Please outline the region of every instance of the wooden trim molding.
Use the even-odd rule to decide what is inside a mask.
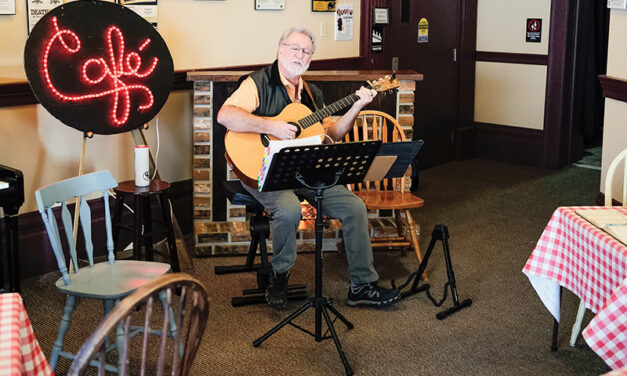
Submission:
[[[6,84],[0,84],[0,108],[6,107],[37,104],[38,101],[32,92],[28,81]],[[173,91],[184,90],[191,90],[194,83],[187,80],[188,73],[201,70],[206,71],[249,71],[258,70],[268,64],[257,64],[252,65],[210,68],[211,69],[185,70],[175,71],[173,79]],[[310,70],[348,70],[363,69],[363,57],[349,57],[347,58],[325,59],[311,61]]]
[[[601,85],[602,91],[604,97],[613,99],[625,102],[627,102],[627,80],[621,78],[605,75],[599,75],[598,77]]]
[[[568,0],[552,0],[551,5],[549,44],[550,53],[548,57],[544,122],[544,148],[542,165],[548,168],[557,169],[567,164],[569,160],[570,129],[565,108],[566,99],[565,95],[571,83],[567,77],[571,64],[568,53],[573,37],[569,31],[569,18],[572,2]]]
[[[510,126],[475,122],[475,151],[476,157],[509,162],[519,164],[533,166],[539,166],[542,164],[543,152],[544,132],[540,130]]]
[[[302,75],[303,79],[310,81],[340,82],[343,81],[355,81],[362,82],[365,80],[376,80],[392,72],[388,70],[309,70]],[[243,75],[250,73],[252,71],[217,71],[212,70],[208,71],[196,71],[188,73],[188,80],[193,81],[235,82]],[[423,75],[414,71],[408,70],[400,70],[395,73],[398,80],[419,81],[423,81]]]
[[[461,12],[460,52],[459,77],[459,118],[454,137],[455,143],[456,157],[459,159],[466,159],[474,156],[475,137],[474,120],[476,59],[475,60],[477,25],[477,0],[466,0],[460,2]]]
[[[6,84],[0,85],[0,107],[5,107],[35,104],[39,102],[35,97],[28,83],[24,82],[25,83],[16,83]]]
[[[18,230],[20,257],[20,275],[22,279],[41,275],[58,269],[57,265],[40,213],[35,211],[20,214],[18,218]],[[170,200],[183,234],[187,235],[193,232],[191,215],[193,208],[192,198],[193,194],[192,179],[173,182],[170,189]],[[106,254],[105,244],[104,223],[104,205],[102,199],[96,199],[91,206],[93,223],[100,223],[93,227],[93,236],[95,240],[95,256],[101,256]],[[125,210],[123,216],[125,223],[132,223],[132,214]],[[79,255],[83,243],[79,233]],[[156,200],[153,204],[153,210],[157,209]],[[55,209],[55,215],[59,216],[59,209]],[[67,206],[73,211],[73,203]],[[124,233],[120,241],[124,241]],[[113,205],[112,199],[109,205]]]
[[[476,51],[475,56],[476,61],[505,63],[518,64],[541,65],[548,65],[548,55],[544,54],[533,54],[511,53],[480,51]]]

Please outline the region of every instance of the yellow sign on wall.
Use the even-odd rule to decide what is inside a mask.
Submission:
[[[428,43],[429,25],[428,20],[425,18],[421,18],[418,24],[418,43]]]
[[[336,10],[336,1],[326,1],[312,0],[312,11],[331,12],[335,12]]]

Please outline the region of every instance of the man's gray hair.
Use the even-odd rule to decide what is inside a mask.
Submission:
[[[306,35],[311,39],[312,43],[312,51],[315,52],[316,48],[316,40],[315,36],[311,31],[306,28],[301,28],[293,27],[284,31],[279,41],[278,46],[279,47],[283,44],[286,39],[290,37],[293,33],[301,33]]]

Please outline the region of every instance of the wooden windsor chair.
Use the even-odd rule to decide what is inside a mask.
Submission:
[[[73,376],[82,374],[93,358],[98,359],[99,375],[105,375],[106,342],[112,332],[117,331],[117,340],[122,343],[120,355],[121,360],[119,370],[119,375],[138,374],[160,375],[165,374],[178,375],[187,375],[192,365],[205,329],[209,312],[209,304],[206,290],[199,281],[185,273],[176,273],[163,276],[144,285],[123,300],[114,308],[82,346],[70,368],[68,375]],[[147,329],[156,321],[161,331],[161,337],[148,337],[148,329],[144,333],[142,345],[134,348],[129,343],[133,315],[141,317],[143,313],[143,326]],[[174,308],[173,310],[164,310],[163,317],[155,319],[152,307],[154,301],[165,295],[168,304]],[[166,346],[168,324],[172,314],[176,322],[176,329],[171,346]],[[131,362],[131,352],[133,355],[140,350],[139,362]],[[180,291],[177,304],[173,304],[175,300],[175,291]],[[159,343],[150,342],[149,338],[160,338]],[[150,350],[158,350],[158,356],[153,355]],[[166,359],[172,359],[171,363],[166,363]],[[123,328],[123,333],[118,332]]]
[[[63,349],[63,343],[69,327],[72,314],[78,298],[89,298],[103,301],[104,317],[110,312],[113,306],[140,286],[169,272],[171,266],[165,263],[130,260],[116,260],[113,248],[112,227],[109,205],[109,189],[116,187],[117,183],[109,171],[104,170],[64,180],[44,187],[35,192],[37,204],[60,271],[62,275],[56,282],[57,289],[66,295],[65,307],[59,326],[57,339],[54,344],[50,358],[50,366],[54,372],[60,357],[74,359],[75,355]],[[79,211],[79,220],[88,266],[80,268],[78,263],[77,248],[74,243],[72,218],[67,203],[74,202],[76,198],[80,198],[80,204],[74,209]],[[106,245],[93,243],[92,226],[104,226]],[[94,263],[94,249],[106,251],[108,261]],[[98,200],[102,202],[100,207],[104,208],[103,221],[98,221],[91,216],[98,204]],[[87,200],[85,196],[99,192],[102,198]],[[69,261],[74,267],[72,272],[68,270],[65,254],[69,254]],[[115,366],[107,364],[108,371],[118,371]],[[57,212],[60,216],[62,227],[57,222]],[[113,349],[120,344],[116,343],[107,349]],[[55,207],[60,204],[60,214]],[[62,241],[62,234],[66,238]]]
[[[365,202],[368,210],[393,210],[397,232],[397,236],[385,237],[386,236],[371,237],[372,248],[384,248],[397,247],[413,249],[419,263],[423,260],[420,248],[416,226],[410,210],[424,206],[424,200],[410,192],[410,181],[407,174],[401,178],[385,179],[378,181],[367,181],[347,187]],[[384,142],[401,142],[406,140],[404,132],[398,121],[388,114],[380,111],[370,110],[360,111],[352,130],[345,135],[344,141],[380,140]],[[407,225],[404,231],[403,217],[405,218]],[[426,272],[422,278],[427,277]]]

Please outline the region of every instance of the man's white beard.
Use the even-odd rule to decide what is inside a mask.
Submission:
[[[295,76],[299,76],[306,72],[309,66],[309,64],[300,67],[292,65],[293,64],[288,64],[286,68],[286,69],[290,75]]]

